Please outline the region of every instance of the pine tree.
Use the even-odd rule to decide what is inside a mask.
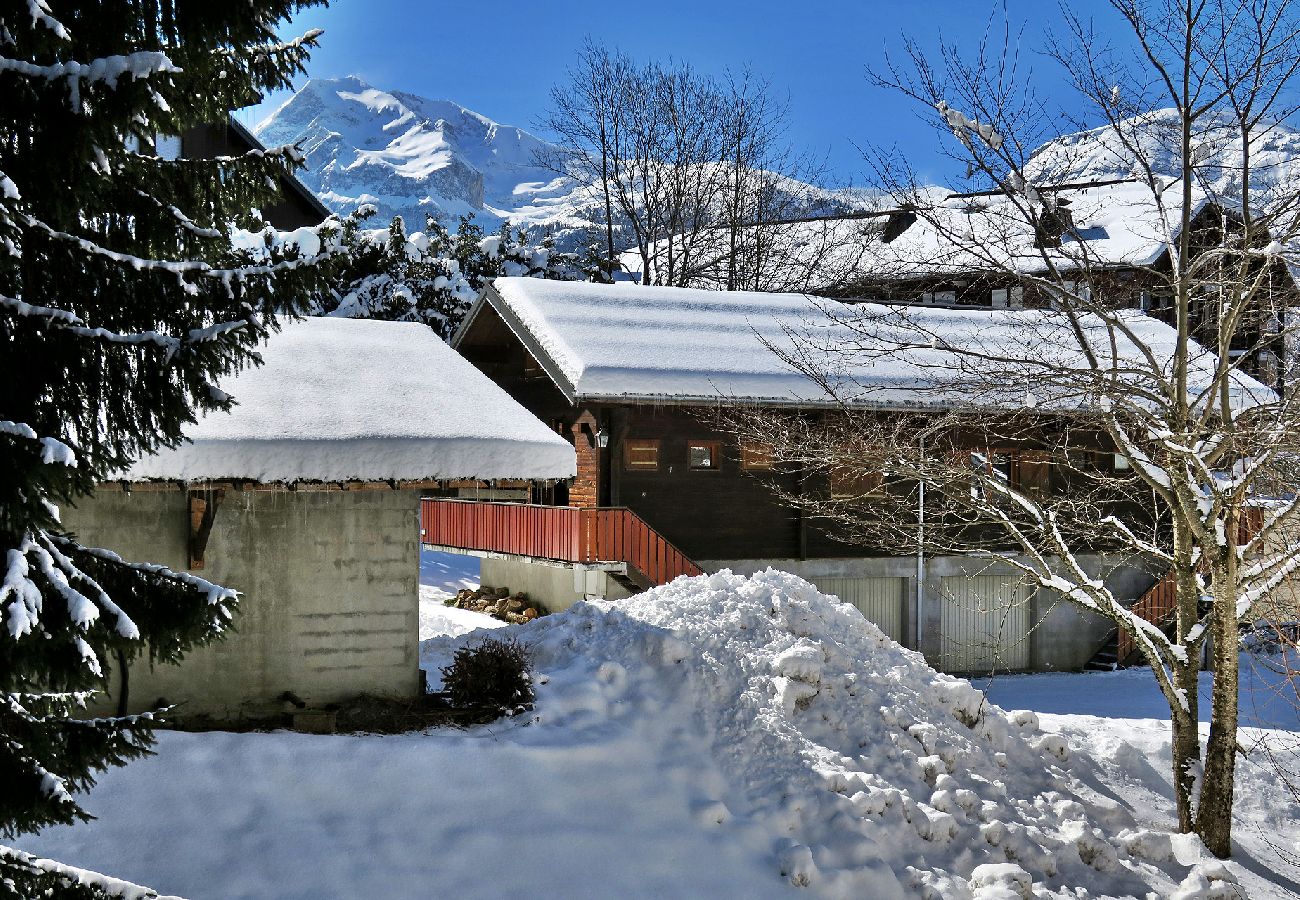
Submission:
[[[425,231],[408,234],[402,217],[395,217],[386,232],[362,229],[360,225],[374,210],[363,207],[342,225],[342,259],[333,286],[318,298],[313,310],[324,315],[420,322],[434,329],[443,339],[450,339],[480,290],[491,280],[502,275],[567,280],[583,279],[583,270],[575,256],[558,251],[550,234],[538,244],[530,243],[527,231],[504,224],[497,234],[488,236],[469,216],[462,217],[454,234],[432,216],[427,218]]]
[[[311,0],[235,4],[168,0],[0,0],[0,294],[0,680],[0,836],[88,819],[75,798],[102,770],[148,753],[154,717],[77,718],[88,695],[104,684],[110,666],[144,656],[167,664],[219,635],[234,613],[235,593],[190,575],[83,546],[59,526],[58,506],[75,503],[144,454],[181,442],[183,425],[232,403],[215,381],[255,361],[255,348],[282,315],[302,311],[323,277],[316,258],[273,249],[254,257],[232,245],[229,223],[275,200],[277,180],[302,163],[293,147],[211,160],[163,159],[155,154],[156,138],[217,121],[271,89],[288,87],[319,33],[282,44],[274,28]],[[60,869],[0,848],[0,894],[73,893]]]

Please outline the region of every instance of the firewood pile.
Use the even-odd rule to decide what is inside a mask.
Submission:
[[[507,587],[495,588],[484,585],[474,589],[462,589],[453,597],[445,601],[446,605],[482,613],[512,624],[519,624],[530,621],[546,613],[545,608],[540,604],[530,600],[525,592],[517,592],[512,594]]]

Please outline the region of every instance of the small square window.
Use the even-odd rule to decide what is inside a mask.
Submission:
[[[624,466],[627,471],[659,471],[659,458],[660,440],[632,439],[624,442]]]
[[[692,470],[718,470],[721,464],[720,453],[720,443],[716,441],[698,441],[694,440],[688,442],[688,468]]]
[[[853,500],[878,495],[884,486],[884,472],[865,468],[836,467],[830,471],[830,489],[832,500]]]
[[[741,468],[745,471],[771,471],[774,467],[774,453],[770,444],[755,442],[744,442],[741,447]]]

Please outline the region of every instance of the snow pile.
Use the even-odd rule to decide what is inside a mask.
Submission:
[[[699,822],[765,839],[768,864],[792,884],[826,896],[978,898],[1075,896],[1071,890],[1085,887],[1091,894],[1136,895],[1178,883],[1137,857],[1141,844],[1119,838],[1133,820],[1118,804],[1085,788],[1063,738],[1039,732],[1033,713],[1008,713],[984,703],[970,683],[934,672],[916,653],[902,649],[855,611],[793,576],[771,570],[748,578],[725,572],[677,582],[619,603],[585,603],[509,633],[528,641],[540,676],[536,725],[553,733],[630,719],[662,731],[674,714],[685,717],[724,777],[720,783],[704,784],[692,804]]]
[[[573,448],[438,338],[432,330],[417,323],[311,318],[286,324],[261,350],[264,364],[220,381],[221,390],[233,396],[237,404],[230,413],[210,413],[185,430],[191,442],[140,460],[126,473],[129,480],[242,478],[263,481],[415,480],[457,478],[571,478],[576,466]]]

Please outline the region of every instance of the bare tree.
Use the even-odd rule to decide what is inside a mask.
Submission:
[[[871,158],[882,187],[893,199],[904,236],[878,245],[872,270],[902,282],[919,271],[983,279],[1037,309],[959,312],[899,304],[828,308],[839,328],[804,330],[786,359],[842,403],[839,412],[821,417],[747,412],[733,422],[740,432],[808,471],[852,471],[868,486],[854,497],[789,497],[859,540],[896,552],[995,553],[1030,584],[1110,620],[1143,653],[1170,708],[1178,824],[1219,856],[1229,856],[1238,729],[1238,630],[1300,566],[1293,539],[1300,502],[1300,400],[1280,379],[1295,287],[1285,263],[1298,228],[1296,191],[1256,188],[1258,147],[1288,115],[1300,38],[1294,3],[1257,0],[1110,0],[1133,37],[1126,47],[1103,46],[1077,18],[1048,46],[1104,128],[1095,137],[1127,166],[1126,183],[1109,194],[1056,190],[1046,172],[1078,170],[1071,143],[1034,157],[1047,117],[1026,83],[1010,32],[988,36],[971,60],[948,46],[936,57],[909,42],[906,63],[888,66],[875,80],[922,103],[968,176],[957,194],[921,186],[904,163],[880,151]],[[1085,566],[1082,556],[1101,547],[1167,576],[1174,614],[1168,624],[1150,621]],[[869,413],[879,388],[854,374],[883,358],[911,367],[921,408],[906,416]],[[1158,255],[1117,258],[1106,229],[1089,228],[1091,215],[1164,248]],[[1208,740],[1200,741],[1197,685],[1202,661],[1213,675]]]
[[[623,99],[626,83],[632,73],[632,66],[627,57],[588,40],[584,44],[566,85],[551,90],[551,108],[542,123],[560,138],[561,146],[540,161],[559,173],[572,177],[588,188],[598,192],[606,242],[604,271],[608,276],[617,269],[616,218],[611,187],[622,149]]]
[[[720,80],[703,75],[681,61],[635,63],[624,54],[589,42],[583,49],[567,83],[553,88],[551,109],[543,123],[560,138],[562,147],[548,154],[541,162],[589,187],[603,209],[608,271],[617,269],[619,237],[639,259],[642,283],[762,289],[769,271],[783,266],[780,238],[791,234],[764,227],[830,201],[830,195],[808,188],[821,172],[813,158],[795,152],[784,140],[787,105],[776,101],[770,84],[747,71]]]

